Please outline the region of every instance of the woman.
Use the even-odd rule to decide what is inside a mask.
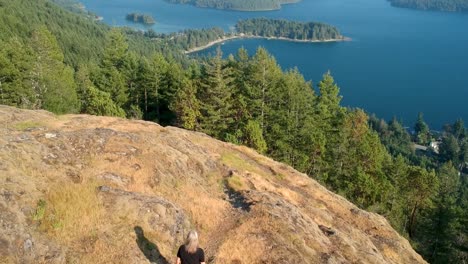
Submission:
[[[177,255],[177,260],[176,264],[205,264],[205,260],[204,251],[198,247],[199,243],[197,231],[190,231],[188,234],[184,245],[180,246]]]

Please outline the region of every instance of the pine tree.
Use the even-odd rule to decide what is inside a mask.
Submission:
[[[417,222],[418,213],[428,207],[432,204],[432,199],[436,193],[439,185],[439,183],[434,171],[428,171],[423,168],[415,166],[410,166],[408,171],[407,180],[407,186],[405,187],[407,195],[406,197],[407,203],[407,214],[406,229],[410,238],[414,238],[416,234],[415,235],[415,230]]]
[[[104,54],[100,64],[101,70],[98,75],[94,78],[96,84],[99,89],[110,94],[112,99],[119,107],[123,107],[128,102],[128,90],[127,81],[128,72],[126,72],[127,66],[128,45],[123,35],[119,29],[112,29],[107,36],[106,44]]]
[[[89,77],[89,71],[86,66],[81,66],[78,71],[76,75],[76,79],[78,95],[80,100],[80,112],[83,113],[94,115],[112,116],[125,117],[125,111],[115,104],[112,100],[110,94],[103,91],[98,90],[91,81]]]
[[[36,97],[36,103],[35,108],[42,108],[57,113],[68,113],[77,111],[78,106],[78,102],[74,80],[74,71],[63,63],[64,57],[56,39],[44,26],[33,32],[31,40],[31,44],[34,50],[36,58],[32,72],[33,87]]]
[[[249,120],[246,125],[244,133],[245,137],[245,141],[243,143],[246,145],[255,149],[259,152],[262,153],[266,152],[267,148],[267,144],[263,137],[262,131],[259,123],[253,120]]]
[[[230,68],[225,67],[220,50],[219,49],[217,55],[209,61],[209,63],[205,64],[202,82],[201,99],[202,103],[201,110],[201,129],[206,133],[221,139],[225,138],[229,128],[232,124],[233,120],[232,96],[231,75]]]
[[[248,88],[249,88],[248,94],[249,102],[248,101],[249,111],[254,119],[258,120],[264,134],[266,129],[268,129],[268,125],[266,121],[269,110],[268,109],[269,103],[272,97],[274,97],[274,90],[281,76],[281,70],[276,61],[264,48],[259,48],[254,56],[253,56],[250,67],[249,82]]]
[[[420,143],[418,144],[426,145],[429,143],[430,139],[430,133],[428,125],[425,122],[422,113],[419,113],[418,116],[414,129],[415,130],[416,142]]]
[[[439,147],[439,151],[441,159],[446,162],[451,161],[455,164],[459,164],[460,148],[458,144],[457,139],[451,134],[449,134],[442,139],[442,142]]]
[[[443,164],[437,173],[440,185],[437,191],[437,196],[435,200],[435,208],[431,210],[431,212],[428,217],[430,225],[424,227],[424,231],[427,231],[426,244],[427,254],[431,258],[428,260],[432,263],[445,263],[449,260],[456,261],[455,256],[455,248],[456,234],[463,230],[460,230],[459,215],[458,213],[460,208],[456,205],[458,193],[460,186],[458,171],[450,162]]]
[[[187,81],[177,93],[175,99],[171,104],[170,109],[176,113],[177,119],[176,123],[177,125],[186,129],[193,130],[197,129],[199,121],[200,115],[200,103],[197,97],[196,98],[197,92],[196,86],[191,83],[188,79]]]
[[[0,45],[2,48],[0,50],[0,104],[15,106],[23,108],[32,108],[36,103],[36,98],[34,92],[31,88],[31,76],[33,61],[33,52],[31,48],[25,45],[18,38],[12,38],[5,42],[0,41]]]

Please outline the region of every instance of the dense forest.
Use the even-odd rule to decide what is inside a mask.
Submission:
[[[279,19],[280,20],[263,18],[256,18],[252,19],[240,20],[236,25],[237,32],[255,36],[270,37],[284,38],[298,40],[332,40],[343,39],[339,31],[336,27],[321,23],[317,23],[311,22],[305,23]]]
[[[223,9],[243,11],[258,11],[275,10],[280,9],[282,4],[285,4],[298,2],[301,0],[165,0],[171,3],[184,4],[189,4],[194,5],[198,7],[208,8]]]
[[[144,33],[127,29],[111,28],[64,10],[46,0],[0,0],[0,104],[32,109],[44,109],[57,113],[81,113],[142,119],[202,132],[225,141],[248,146],[275,159],[291,165],[362,208],[384,215],[398,232],[409,239],[416,250],[432,263],[462,263],[468,260],[468,196],[467,168],[468,154],[468,132],[462,120],[446,125],[441,133],[433,134],[420,114],[411,134],[395,119],[388,122],[369,115],[360,109],[345,108],[341,104],[340,90],[330,73],[325,73],[322,80],[315,85],[303,78],[298,69],[282,69],[271,54],[261,47],[251,56],[244,48],[224,59],[220,51],[214,57],[197,60],[187,58],[169,42],[171,37],[151,32]],[[89,37],[76,45],[68,40]],[[189,33],[173,33],[186,38]],[[422,146],[424,150],[416,150],[415,145]],[[199,32],[191,35],[204,35]]]
[[[389,0],[393,6],[411,8],[424,10],[445,11],[454,12],[461,11],[465,12],[468,11],[468,0]]]
[[[131,14],[127,14],[126,19],[133,22],[137,23],[141,23],[147,25],[151,25],[156,23],[156,22],[152,16],[150,15],[135,13],[129,13]]]

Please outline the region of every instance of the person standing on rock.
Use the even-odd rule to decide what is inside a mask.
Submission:
[[[205,257],[203,249],[199,248],[199,244],[198,233],[194,230],[189,232],[186,239],[185,244],[181,245],[178,251],[176,264],[205,264]]]

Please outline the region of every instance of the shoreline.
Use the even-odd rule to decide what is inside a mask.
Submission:
[[[254,38],[258,39],[275,40],[295,42],[302,43],[318,43],[335,42],[352,41],[352,39],[348,37],[345,37],[337,39],[314,40],[307,40],[293,39],[282,37],[267,37],[251,35],[240,34],[238,35],[228,36],[214,40],[210,42],[205,45],[199,47],[195,47],[184,51],[184,54],[191,54],[197,52],[202,51],[211,47],[218,44],[238,39],[254,39]]]

